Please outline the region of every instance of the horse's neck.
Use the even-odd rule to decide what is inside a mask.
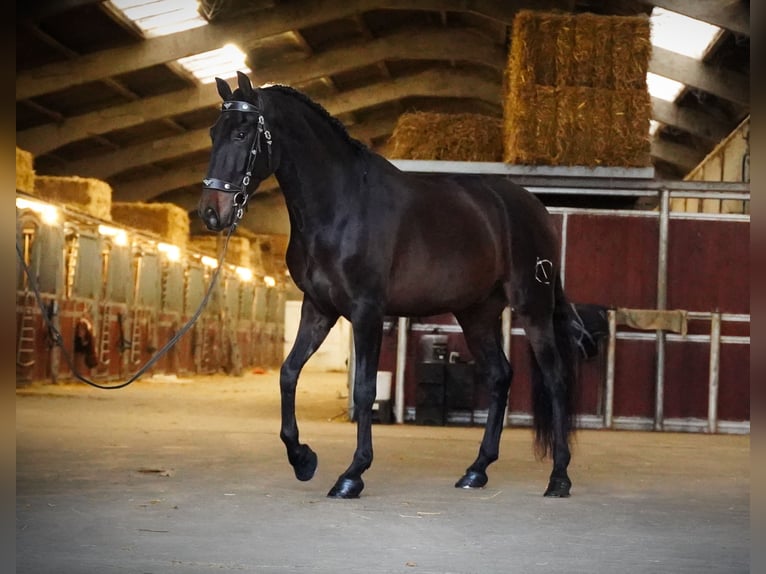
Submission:
[[[281,187],[291,217],[295,217],[303,228],[326,224],[349,200],[349,194],[358,193],[358,152],[335,129],[322,118],[317,118],[315,112],[310,111],[308,121],[295,121],[295,115],[284,115],[272,128],[275,145],[280,146],[280,160],[275,175]]]

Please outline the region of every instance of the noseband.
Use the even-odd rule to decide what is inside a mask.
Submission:
[[[245,174],[240,185],[216,178],[207,178],[203,180],[203,189],[220,191],[235,194],[233,201],[236,209],[235,216],[237,221],[243,217],[245,206],[249,198],[247,187],[250,182],[256,159],[261,150],[261,137],[265,139],[267,146],[269,169],[271,165],[271,148],[272,140],[270,132],[265,125],[265,120],[259,107],[244,101],[227,101],[222,104],[221,113],[235,111],[258,114],[257,133],[250,152]]]

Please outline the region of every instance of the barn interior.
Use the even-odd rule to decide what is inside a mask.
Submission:
[[[750,2],[746,0],[353,0],[43,0],[16,4],[17,286],[16,298],[17,572],[342,572],[613,572],[746,572],[750,566],[750,253]],[[291,227],[277,179],[262,181],[221,261],[222,236],[206,230],[196,211],[211,152],[210,129],[221,112],[214,76],[236,83],[236,71],[246,72],[254,84],[287,84],[305,93],[343,123],[350,135],[405,170],[502,174],[534,190],[552,212],[566,260],[566,287],[577,304],[595,304],[604,330],[594,334],[592,356],[582,363],[572,499],[559,501],[540,498],[549,463],[536,461],[530,447],[530,403],[523,330],[508,311],[503,318],[505,351],[517,367],[506,418],[502,453],[486,489],[456,492],[451,486],[474,454],[489,401],[452,317],[386,318],[377,384],[375,461],[364,496],[346,508],[324,498],[325,488],[345,465],[354,443],[351,328],[342,319],[310,363],[297,400],[301,429],[319,447],[321,467],[312,483],[296,482],[279,441],[279,367],[294,338],[302,298],[284,263]],[[531,16],[539,47],[552,27],[564,52],[575,18],[616,18],[635,26],[635,37],[610,30],[601,48],[585,33],[588,49],[603,52],[609,63],[570,55],[586,77],[614,80],[615,68],[638,70],[635,107],[614,98],[612,123],[599,116],[599,94],[589,95],[568,111],[583,119],[574,129],[588,144],[569,151],[599,152],[570,161],[561,152],[522,158],[509,152],[510,133],[541,129],[523,118],[543,111],[545,85],[522,111],[509,108],[522,15]],[[134,386],[110,393],[81,383],[118,387],[186,327],[190,328]],[[614,124],[622,126],[618,145],[608,146]],[[570,88],[554,79],[550,89]]]

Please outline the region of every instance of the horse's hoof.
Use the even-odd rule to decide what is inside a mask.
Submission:
[[[464,488],[468,489],[473,488],[482,488],[488,483],[488,478],[485,472],[483,472],[472,470],[468,470],[464,476],[455,483],[455,488]]]
[[[361,478],[355,478],[341,477],[327,494],[328,498],[348,499],[359,498],[360,494],[364,488],[364,484]]]
[[[301,481],[307,481],[313,478],[318,464],[318,457],[311,448],[306,445],[302,445],[300,456],[296,460],[293,465],[296,478]]]
[[[566,498],[570,496],[571,482],[567,477],[551,477],[549,484],[544,494],[545,497]]]

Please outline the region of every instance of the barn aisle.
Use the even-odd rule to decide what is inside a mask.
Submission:
[[[478,491],[455,490],[452,485],[473,457],[482,431],[477,428],[378,425],[374,427],[375,463],[365,475],[366,489],[358,501],[329,500],[324,495],[349,461],[355,442],[355,429],[345,416],[345,374],[306,373],[299,387],[298,407],[302,436],[319,454],[319,468],[312,482],[295,481],[279,439],[278,373],[270,372],[236,378],[220,376],[141,381],[123,391],[105,392],[79,385],[38,385],[16,389],[16,546],[17,572],[38,574],[252,572],[372,573],[605,572],[749,572],[750,436],[584,431],[577,435],[572,466],[573,497],[564,501],[541,497],[550,465],[534,461],[529,429],[508,429],[503,438],[500,461],[491,467],[489,487]]]

